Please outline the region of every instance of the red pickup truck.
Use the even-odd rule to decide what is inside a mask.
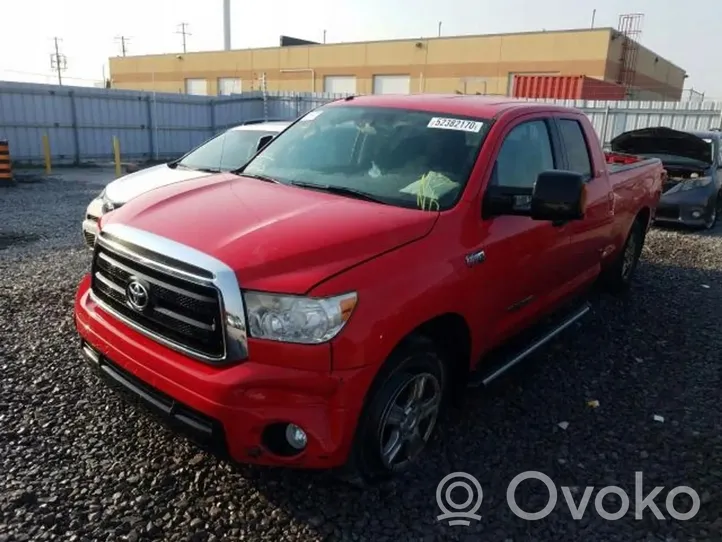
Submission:
[[[487,384],[590,310],[584,295],[598,279],[614,289],[626,288],[632,278],[661,189],[662,162],[630,158],[609,166],[590,122],[582,112],[564,107],[484,97],[419,95],[353,97],[327,104],[297,120],[239,170],[157,189],[102,217],[90,272],[82,281],[76,296],[75,319],[84,356],[96,370],[146,402],[202,442],[241,462],[311,468],[343,468],[359,480],[374,482],[410,467],[428,442],[450,399],[468,384]]]

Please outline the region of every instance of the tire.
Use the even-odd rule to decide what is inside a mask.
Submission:
[[[418,458],[432,440],[448,402],[449,388],[447,365],[442,354],[433,342],[422,336],[412,336],[396,349],[387,360],[370,389],[359,419],[349,460],[341,475],[345,480],[359,487],[367,487],[390,479],[412,468]],[[421,391],[421,400],[405,410],[402,405],[407,404],[413,391]],[[390,446],[395,442],[401,442],[401,446]],[[397,448],[396,454],[388,453]]]
[[[624,247],[613,264],[602,272],[601,281],[605,289],[612,292],[622,292],[628,290],[634,277],[642,251],[645,239],[645,230],[644,225],[641,219],[637,218],[633,224],[625,243]]]

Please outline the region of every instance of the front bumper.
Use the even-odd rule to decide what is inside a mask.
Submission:
[[[252,360],[229,367],[215,367],[195,361],[154,342],[106,314],[89,295],[89,277],[85,276],[76,295],[75,320],[86,358],[96,370],[155,410],[203,444],[207,444],[238,462],[304,468],[331,468],[341,466],[346,462],[365,392],[373,376],[367,368],[332,373],[293,369]],[[269,443],[269,427],[284,423],[293,423],[306,431],[308,443],[303,451],[291,456],[275,453]]]
[[[692,227],[703,227],[708,217],[709,211],[704,205],[684,203],[665,202],[661,201],[655,212],[655,222],[667,224],[677,224]]]

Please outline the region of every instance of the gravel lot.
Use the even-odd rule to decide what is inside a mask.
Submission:
[[[69,172],[59,179],[0,189],[0,489],[0,541],[45,540],[80,541],[211,540],[403,540],[566,541],[657,541],[722,540],[722,427],[719,310],[722,299],[722,240],[720,236],[656,230],[650,234],[636,284],[630,298],[599,297],[591,317],[488,392],[470,392],[466,409],[454,414],[417,474],[388,486],[361,492],[321,474],[229,466],[202,452],[108,390],[82,365],[71,317],[75,287],[90,263],[78,229],[85,205],[101,188],[103,176],[96,173],[80,182]],[[547,518],[532,523],[515,517],[506,502],[506,488],[514,476],[530,469],[550,475],[557,486],[570,486],[577,503],[586,485],[597,487],[582,520],[573,520],[560,489],[557,506]],[[485,491],[480,520],[467,527],[445,525],[437,522],[436,485],[445,474],[462,470],[477,477]],[[618,521],[603,520],[593,507],[598,488],[609,484],[621,486],[631,498],[630,513]],[[664,504],[668,490],[684,484],[698,491],[702,508],[689,522],[670,519]],[[634,471],[643,471],[645,497],[655,485],[665,487],[654,501],[667,519],[659,522],[647,508],[642,520],[634,520]],[[530,512],[542,509],[549,494],[541,483],[525,482],[517,492],[517,503]],[[682,495],[675,500],[678,511],[688,511],[690,504]],[[613,496],[605,508],[614,513],[620,506]],[[461,491],[453,495],[457,503],[466,497]]]

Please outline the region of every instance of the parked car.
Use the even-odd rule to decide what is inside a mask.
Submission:
[[[681,131],[663,127],[655,127],[629,131],[621,134],[612,140],[611,147],[612,151],[657,158],[661,159],[668,175],[663,188],[663,194],[656,212],[655,221],[661,223],[675,223],[701,229],[712,229],[716,224],[722,211],[722,154],[721,135],[719,131],[691,132]]]
[[[586,294],[598,278],[611,289],[626,289],[631,282],[661,190],[662,163],[655,158],[609,167],[589,119],[579,110],[553,105],[471,96],[375,96],[339,99],[309,113],[277,137],[236,174],[222,174],[155,189],[103,217],[91,271],[79,284],[74,315],[85,358],[96,370],[157,409],[194,436],[241,462],[309,468],[344,468],[353,481],[375,481],[411,467],[428,442],[448,402],[468,384],[486,385],[589,312]]]
[[[168,163],[158,165],[125,175],[108,184],[102,192],[88,206],[82,226],[85,243],[93,249],[97,230],[98,219],[105,213],[118,208],[131,199],[145,192],[162,186],[239,168],[249,158],[272,138],[288,126],[291,122],[283,121],[262,122],[254,120],[232,128],[210,139],[180,158]]]

